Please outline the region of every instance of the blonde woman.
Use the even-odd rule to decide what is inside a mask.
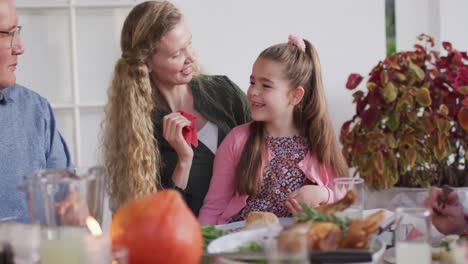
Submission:
[[[209,186],[214,158],[218,145],[234,126],[247,122],[250,115],[245,94],[225,76],[210,76],[201,74],[197,69],[195,56],[192,47],[192,35],[179,10],[169,2],[148,1],[135,6],[126,19],[122,30],[121,39],[122,56],[116,63],[105,116],[103,145],[105,154],[105,163],[108,169],[108,180],[112,211],[116,210],[122,203],[131,198],[142,196],[156,191],[160,188],[175,188],[181,192],[192,211],[197,215]],[[184,127],[190,127],[191,122],[177,111],[183,111],[195,117],[199,143],[198,147],[190,146],[181,134]]]

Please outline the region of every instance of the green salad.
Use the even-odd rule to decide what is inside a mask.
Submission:
[[[201,228],[204,240],[204,249],[206,249],[206,248],[210,242],[226,234],[227,234],[227,232],[223,230],[221,230],[212,225],[206,225]]]
[[[209,243],[218,238],[229,233],[230,232],[226,231],[216,228],[216,226],[212,225],[206,225],[201,227],[202,233],[204,240],[204,247],[205,251]],[[263,250],[263,246],[257,242],[253,241],[250,241],[237,248],[238,252],[262,252]],[[255,260],[253,261],[246,261],[249,263],[263,264],[267,262],[264,260]]]
[[[263,246],[258,243],[254,241],[251,241],[239,247],[238,250],[240,252],[259,252],[263,251]]]
[[[238,251],[241,252],[247,252],[245,253],[252,252],[262,252],[264,249],[262,245],[257,242],[253,241],[250,241],[243,245],[238,248]],[[265,264],[267,263],[266,259],[264,260],[254,260],[246,261],[244,262],[255,264]]]

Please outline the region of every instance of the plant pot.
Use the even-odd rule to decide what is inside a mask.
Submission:
[[[366,188],[365,199],[365,209],[384,208],[393,211],[398,207],[418,207],[423,206],[423,203],[428,194],[428,188],[415,188],[399,187],[395,187],[390,189],[376,191]],[[454,187],[455,190],[458,194],[460,201],[467,211],[468,207],[468,187]]]

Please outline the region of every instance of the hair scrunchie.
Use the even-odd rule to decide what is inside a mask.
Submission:
[[[303,52],[305,51],[306,47],[305,43],[303,38],[299,36],[291,34],[288,38],[288,43],[293,45],[297,47]]]

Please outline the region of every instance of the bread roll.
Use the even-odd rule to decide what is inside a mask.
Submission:
[[[253,228],[264,227],[274,225],[278,225],[279,221],[275,214],[268,212],[250,212],[247,216],[245,223],[246,228],[250,229]]]

